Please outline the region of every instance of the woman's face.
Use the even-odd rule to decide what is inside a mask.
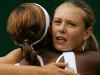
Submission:
[[[53,43],[55,48],[60,51],[67,51],[72,50],[78,47],[80,47],[80,46],[85,38],[87,37],[88,33],[85,28],[83,17],[84,19],[84,16],[86,16],[85,12],[79,8],[76,7],[71,4],[64,4],[62,5],[56,9],[53,20],[52,25],[52,29]]]

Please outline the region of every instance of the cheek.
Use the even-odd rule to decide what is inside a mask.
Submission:
[[[71,35],[69,35],[70,37],[69,36],[70,41],[74,43],[74,44],[77,43],[75,44],[80,43],[82,42],[84,37],[84,33],[80,31],[76,31],[75,33],[75,31],[69,34]]]
[[[52,35],[56,34],[57,26],[56,28],[53,24],[51,27],[51,29]]]

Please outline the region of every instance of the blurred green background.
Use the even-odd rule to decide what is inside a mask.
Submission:
[[[14,8],[23,3],[27,3],[26,2],[28,3],[32,2],[39,3],[41,5],[46,9],[47,9],[47,10],[50,15],[50,17],[56,7],[57,6],[63,2],[64,1],[66,0],[3,0],[1,1],[0,2],[0,56],[2,56],[8,53],[12,50],[16,48],[15,44],[13,42],[8,35],[8,34],[6,30],[7,20],[9,15]],[[99,22],[100,18],[100,0],[85,0],[92,8],[95,14],[96,18],[96,24],[95,24],[93,33],[94,33],[99,43],[100,43],[100,37],[99,32],[100,34],[100,28],[99,30],[100,26],[100,20]]]

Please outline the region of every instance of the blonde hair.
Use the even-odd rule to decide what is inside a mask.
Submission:
[[[92,26],[93,28],[95,21],[95,16],[93,12],[91,7],[83,1],[81,0],[69,0],[65,1],[65,2],[61,4],[61,5],[65,4],[64,5],[68,4],[72,4],[76,7],[80,8],[81,9],[85,12],[86,16],[84,18],[84,24],[85,22],[84,26],[85,24],[85,29],[86,29]],[[93,33],[92,33],[88,39],[87,40],[86,39],[87,43],[85,47],[87,47],[84,49],[88,50],[95,51],[99,50],[99,46],[97,41]],[[58,7],[59,9],[59,6]],[[67,9],[66,8],[66,10],[67,10]]]

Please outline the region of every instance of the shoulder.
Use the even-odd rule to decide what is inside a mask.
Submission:
[[[96,58],[95,57],[99,58],[100,56],[100,52],[94,51],[83,51],[85,52],[81,52],[75,53],[76,55],[77,56],[90,58],[92,57]]]
[[[95,64],[100,65],[100,53],[96,51],[84,51],[86,52],[76,53],[76,59],[82,62],[89,64]]]
[[[96,51],[89,51],[86,56],[86,60],[84,61],[88,64],[86,65],[89,66],[91,70],[95,71],[97,74],[98,75],[100,74],[100,53]]]
[[[84,62],[85,63],[86,63],[92,66],[94,65],[95,66],[100,67],[100,52],[94,51],[88,51],[84,52],[80,54],[77,55],[78,59]]]
[[[100,67],[100,53],[95,51],[88,51],[84,52],[76,54],[77,62],[78,65],[79,63],[78,67],[82,69],[84,68],[84,70],[93,71],[96,73],[99,73]]]
[[[95,61],[93,62],[100,65],[100,52],[92,51],[90,51],[88,55],[91,55],[88,57],[92,59],[91,60]]]
[[[86,60],[90,60],[96,62],[100,62],[100,52],[94,51],[87,51],[77,54],[77,56]]]
[[[91,59],[92,56],[92,59],[96,60],[100,58],[100,52],[94,51],[88,51],[86,55],[87,57],[88,55]]]

